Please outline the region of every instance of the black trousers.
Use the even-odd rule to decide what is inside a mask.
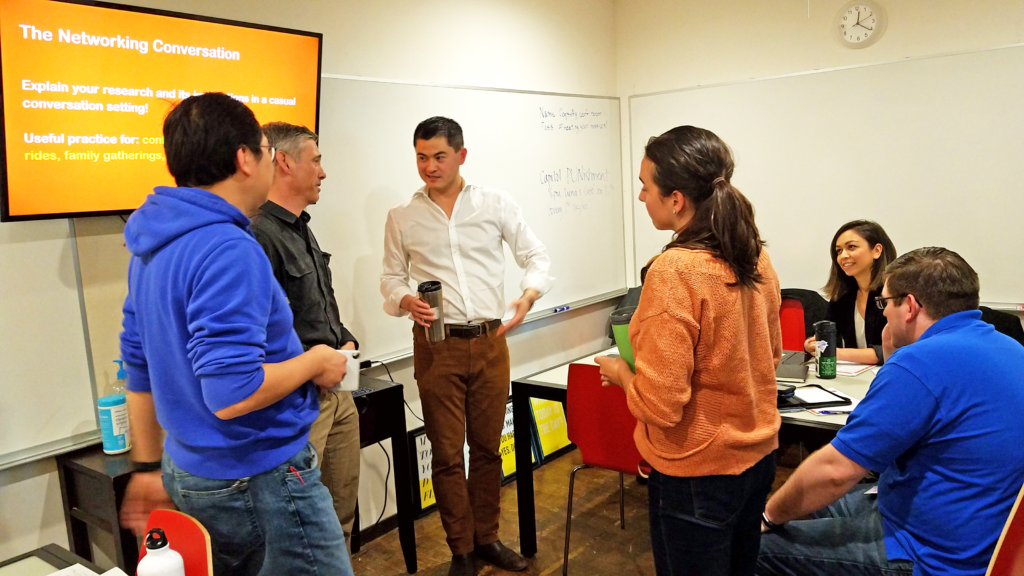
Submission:
[[[761,516],[775,475],[775,458],[773,452],[741,474],[694,477],[672,477],[653,471],[649,479],[649,512],[653,553],[657,576],[719,575],[753,575],[759,553]]]

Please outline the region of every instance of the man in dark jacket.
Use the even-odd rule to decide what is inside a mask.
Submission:
[[[224,94],[210,93],[185,99],[168,114],[163,129],[168,168],[179,187],[158,187],[128,221],[125,230],[126,245],[131,253],[120,350],[128,372],[128,402],[136,470],[127,487],[121,522],[140,534],[151,509],[172,504],[200,521],[210,533],[216,574],[353,574],[340,525],[331,508],[330,496],[320,480],[316,454],[308,442],[310,425],[317,416],[317,387],[335,386],[345,375],[345,359],[327,345],[304,351],[292,327],[292,314],[263,252],[249,229],[249,217],[265,202],[273,176],[273,152],[251,110]]]
[[[305,209],[319,200],[321,181],[327,177],[321,163],[317,135],[304,127],[275,121],[262,127],[269,143],[276,150],[274,182],[269,193],[269,198],[252,221],[252,230],[271,263],[274,276],[283,288],[294,316],[294,327],[305,350],[321,344],[337,349],[356,350],[358,342],[342,323],[332,284],[329,254],[322,251],[309,225],[310,216]],[[319,415],[311,428],[310,439],[319,457],[323,481],[333,497],[335,509],[349,544],[357,500],[360,460],[359,417],[350,391],[321,389],[319,395]]]

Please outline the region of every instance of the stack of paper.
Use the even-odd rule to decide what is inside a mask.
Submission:
[[[864,364],[839,361],[836,368],[837,375],[850,376],[856,376],[869,370],[875,365],[871,364]]]
[[[57,571],[50,574],[49,576],[127,576],[125,572],[116,567],[109,570],[101,575],[79,564],[74,565]]]
[[[864,364],[842,361],[837,361],[836,366],[836,374],[840,376],[856,376],[861,374],[868,370],[872,369],[875,365]],[[813,362],[810,366],[810,370],[816,370],[816,366]]]

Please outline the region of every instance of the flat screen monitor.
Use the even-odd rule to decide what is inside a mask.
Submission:
[[[125,214],[138,207],[156,185],[174,185],[166,166],[161,125],[172,105],[191,95],[214,91],[226,93],[252,108],[259,122],[282,121],[318,129],[322,34],[97,2],[75,2],[60,0],[0,0],[0,76],[2,80],[2,111],[0,137],[0,178],[3,221]]]

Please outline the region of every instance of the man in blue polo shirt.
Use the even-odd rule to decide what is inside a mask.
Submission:
[[[809,457],[766,505],[757,574],[984,574],[999,536],[1024,479],[1024,418],[1019,417],[1024,403],[1024,347],[980,320],[978,275],[957,253],[941,248],[922,248],[901,256],[887,267],[885,287],[877,301],[888,321],[882,344],[888,358],[865,396],[831,444]],[[876,495],[867,493],[871,486],[857,483],[871,470],[880,471]]]

